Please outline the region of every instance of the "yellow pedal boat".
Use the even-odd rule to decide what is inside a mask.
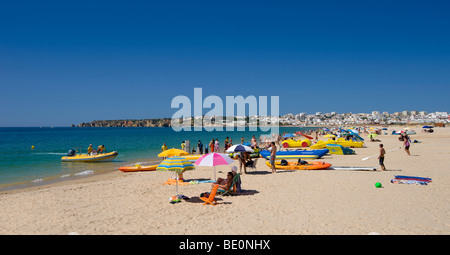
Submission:
[[[346,140],[343,138],[337,138],[339,139],[335,140],[330,139],[326,141],[320,140],[315,144],[309,147],[312,149],[320,149],[327,148],[325,147],[329,144],[336,144],[340,145],[344,147],[351,148],[362,148],[364,147],[364,143],[363,141],[359,142],[352,141],[350,140]]]
[[[62,163],[63,162],[88,162],[109,161],[113,159],[118,155],[118,151],[112,151],[114,152],[99,154],[95,155],[81,154],[77,154],[73,156],[65,156],[61,158]]]
[[[282,144],[283,148],[300,147],[307,147],[311,146],[311,141],[308,139],[300,140],[296,141],[291,139],[289,139],[282,142]]]

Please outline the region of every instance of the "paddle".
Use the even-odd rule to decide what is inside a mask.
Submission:
[[[371,156],[361,159],[364,161],[370,158],[375,157],[380,155],[378,154],[376,155]],[[385,153],[392,152],[398,150],[399,150],[403,147],[399,147],[399,148],[388,151]]]

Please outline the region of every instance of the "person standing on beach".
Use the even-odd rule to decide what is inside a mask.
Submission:
[[[275,161],[277,148],[275,144],[275,142],[271,142],[271,148],[272,148],[270,156],[270,162],[272,170],[272,173],[276,173],[275,165]]]
[[[226,151],[228,148],[229,137],[226,137],[226,138],[224,142],[224,153],[226,153]]]
[[[386,169],[384,165],[385,154],[386,154],[384,147],[383,149],[383,144],[381,144],[379,145],[380,149],[380,154],[378,158],[379,159],[379,163],[381,168],[381,171],[387,170]]]
[[[215,152],[219,153],[219,142],[217,138],[214,144],[215,148],[214,147]]]
[[[199,140],[198,145],[198,149],[200,154],[203,154],[203,145],[201,141],[202,140]]]
[[[209,146],[211,149],[211,153],[215,152],[214,151],[214,138],[210,141]]]
[[[168,149],[166,144],[165,141],[162,147],[161,148],[162,153],[163,152]]]
[[[406,151],[408,156],[410,156],[410,150],[409,152],[410,144],[410,140],[408,136],[409,135],[404,134],[406,135],[403,138],[403,144],[405,148],[405,152]]]

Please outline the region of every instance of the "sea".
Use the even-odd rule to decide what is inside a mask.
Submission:
[[[260,135],[270,135],[270,132],[263,132],[259,128],[255,131],[250,131],[248,127],[243,131],[206,131],[183,131],[177,132],[169,127],[162,128],[154,127],[96,127],[92,128],[66,127],[1,127],[0,132],[0,191],[18,189],[48,184],[61,181],[116,171],[122,166],[139,164],[144,165],[156,164],[162,160],[156,156],[161,152],[161,147],[165,141],[168,148],[181,148],[181,142],[189,140],[191,149],[197,146],[199,139],[206,148],[212,139],[218,139],[222,150],[226,137],[230,137],[235,145],[241,143],[241,137],[244,137],[244,142],[250,142],[253,134],[259,142]],[[76,149],[85,154],[90,143],[94,149],[103,144],[108,152],[117,151],[118,155],[112,162],[62,162],[61,157],[66,156],[69,149]],[[294,133],[298,131],[304,132],[319,128],[311,127],[279,127],[279,133]]]

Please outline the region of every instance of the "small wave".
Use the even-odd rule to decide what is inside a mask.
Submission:
[[[67,155],[67,153],[59,153],[53,152],[50,152],[46,153],[33,153],[31,154],[44,155]]]
[[[64,175],[63,175],[59,178],[65,178],[70,176],[70,174],[66,174]]]
[[[36,179],[31,182],[33,183],[38,183],[43,182],[43,179]]]
[[[80,176],[93,174],[95,172],[92,170],[88,170],[81,172],[73,174],[76,176]]]

